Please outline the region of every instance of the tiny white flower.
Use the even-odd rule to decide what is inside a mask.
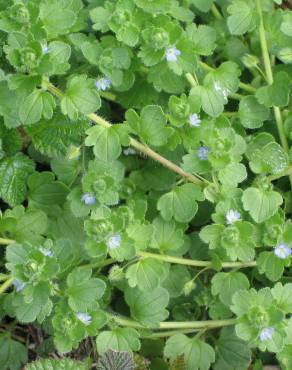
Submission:
[[[179,51],[175,46],[173,46],[166,49],[166,54],[165,56],[167,61],[170,62],[175,62],[177,61],[177,57],[181,55],[180,49]]]
[[[208,160],[208,158],[209,148],[205,147],[206,146],[201,146],[198,150],[198,157],[202,160]]]
[[[260,331],[259,337],[260,341],[264,342],[262,341],[272,340],[273,335],[274,331],[274,328],[272,327],[267,327],[269,328],[265,328]]]
[[[286,245],[287,244],[281,243],[275,247],[274,250],[274,254],[281,259],[285,259],[289,257],[290,256],[292,252],[291,248]]]
[[[16,278],[13,282],[13,284],[15,288],[16,292],[21,292],[19,291],[23,290],[26,285],[27,284],[22,281],[17,279]]]
[[[120,234],[116,234],[114,235],[113,235],[108,238],[106,243],[108,248],[111,249],[116,249],[120,247],[121,242],[121,238]]]
[[[201,120],[199,115],[194,113],[195,114],[191,114],[189,118],[189,122],[191,126],[195,127],[199,127],[201,123]]]
[[[233,223],[240,220],[241,219],[241,215],[238,211],[231,209],[227,211],[226,216],[226,220],[228,224],[232,224]]]
[[[47,257],[51,257],[53,256],[53,252],[51,250],[41,247],[39,249],[42,254]]]
[[[91,324],[92,320],[92,318],[89,314],[80,312],[76,314],[77,318],[85,325],[87,326]]]
[[[81,200],[87,205],[92,205],[96,204],[96,199],[94,195],[89,193],[86,193],[82,195]]]
[[[127,156],[130,155],[135,155],[137,154],[135,150],[136,149],[134,149],[130,147],[128,148],[127,148],[123,150],[123,154]]]
[[[106,77],[101,77],[103,78],[98,79],[95,84],[97,89],[104,91],[108,89],[109,88],[111,84],[111,80],[110,79]]]

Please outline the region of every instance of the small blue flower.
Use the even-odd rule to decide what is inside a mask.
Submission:
[[[194,113],[195,114],[191,114],[189,118],[189,122],[191,126],[195,127],[199,127],[201,123],[201,120],[199,115]]]
[[[259,337],[260,341],[264,342],[262,341],[272,340],[273,335],[274,331],[274,328],[272,327],[267,327],[269,328],[265,328],[260,331]]]
[[[198,157],[202,160],[208,160],[208,158],[209,148],[205,147],[206,146],[201,146],[198,150]]]
[[[90,325],[92,321],[92,317],[89,314],[80,312],[76,314],[77,318],[86,326]]]
[[[43,44],[45,45],[42,45],[42,50],[43,54],[47,54],[49,52],[49,48],[47,44]]]
[[[95,84],[97,89],[104,91],[108,89],[109,88],[111,84],[111,80],[110,79],[106,77],[101,77],[103,78],[98,79]]]
[[[116,249],[120,247],[121,241],[121,236],[120,234],[116,234],[112,236],[111,236],[108,238],[106,243],[108,248],[111,249]]]
[[[226,215],[226,219],[228,224],[231,224],[235,222],[240,220],[241,219],[241,215],[238,211],[231,209],[227,211]]]
[[[166,49],[166,60],[169,62],[175,62],[177,61],[177,57],[181,55],[180,49],[179,51],[175,46],[173,46]]]
[[[22,281],[17,279],[16,278],[13,282],[13,284],[15,288],[16,292],[21,292],[19,291],[23,290],[26,285],[27,284]]]
[[[287,244],[281,243],[279,245],[274,248],[274,254],[281,259],[285,259],[289,257],[290,256],[292,252],[291,248],[286,245]]]
[[[42,254],[47,257],[51,257],[53,256],[53,252],[51,250],[41,247],[39,249]]]
[[[96,204],[96,199],[94,195],[90,193],[86,193],[82,195],[81,200],[87,205],[92,205]]]

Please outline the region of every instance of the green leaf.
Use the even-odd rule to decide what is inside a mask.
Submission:
[[[198,209],[197,200],[203,200],[203,195],[198,185],[192,184],[186,184],[175,188],[175,189],[170,192],[165,194],[159,198],[157,205],[157,209],[161,212],[162,217],[167,221],[170,221],[172,217],[177,221],[182,223],[190,221],[196,214]]]
[[[49,50],[48,54],[46,54],[42,60],[40,65],[38,69],[39,73],[49,76],[54,75],[61,75],[65,73],[70,67],[68,61],[71,55],[71,46],[66,43],[59,41],[52,41],[48,46]]]
[[[77,18],[74,9],[68,9],[65,4],[71,4],[68,2],[63,2],[63,4],[56,0],[52,1],[45,1],[40,4],[40,18],[43,23],[46,30],[51,38],[53,38],[59,35],[63,35],[69,33],[70,29],[75,23]]]
[[[24,345],[10,338],[8,334],[4,334],[0,336],[0,368],[4,370],[6,369],[13,370],[19,370],[22,366],[22,365],[26,363],[28,359],[27,350]]]
[[[283,200],[281,195],[279,193],[272,190],[263,190],[252,187],[245,189],[242,199],[243,205],[245,210],[248,211],[255,222],[259,223],[263,222],[272,216],[278,211],[278,207],[282,204]]]
[[[224,108],[224,99],[222,95],[223,94],[221,94],[215,90],[213,86],[196,86],[191,89],[190,95],[195,99],[196,99],[200,100],[202,107],[202,108],[206,113],[212,117],[217,117],[223,112]]]
[[[80,267],[76,267],[67,277],[67,287],[68,302],[71,308],[76,311],[84,312],[88,309],[102,297],[105,291],[106,286],[104,282],[100,279],[96,278],[91,278],[92,273],[91,269]]]
[[[213,295],[219,295],[221,302],[228,306],[230,306],[232,302],[232,297],[235,292],[242,289],[249,289],[249,281],[247,277],[243,273],[239,272],[231,272],[227,273],[219,272],[214,275],[211,281],[211,290]]]
[[[33,172],[34,168],[34,162],[26,156],[18,152],[14,157],[7,157],[0,161],[0,195],[3,200],[11,206],[14,206],[23,202],[25,198],[26,194],[26,184],[28,176]]]
[[[145,258],[129,267],[126,272],[126,277],[128,281],[129,286],[133,288],[137,286],[140,290],[145,291],[152,290],[159,286],[161,282],[165,276],[165,267],[163,262],[150,258]]]
[[[176,265],[171,265],[168,276],[166,277],[168,278],[163,281],[163,287],[166,288],[171,298],[178,297],[182,294],[185,284],[190,281],[191,277],[190,273],[187,268],[186,266]]]
[[[4,215],[0,220],[0,232],[5,233],[9,233],[10,237],[20,243],[29,242],[33,244],[40,244],[43,240],[42,236],[45,232],[47,228],[47,216],[43,211],[39,210],[34,210],[26,209],[22,206],[17,206],[11,210],[7,210]]]
[[[50,288],[46,282],[42,282],[37,285],[32,287],[32,286],[28,287],[28,292],[24,291],[28,295],[19,295],[14,298],[13,302],[13,306],[15,306],[15,311],[17,319],[21,322],[26,323],[32,322],[36,320],[39,315],[40,315],[42,310],[47,307],[51,303],[49,299],[50,293]]]
[[[85,121],[70,122],[69,118],[57,113],[51,120],[42,120],[37,123],[39,124],[32,125],[27,127],[26,130],[32,139],[34,147],[44,155],[48,156],[51,158],[65,156],[70,148],[75,145],[77,146],[81,144],[85,130],[89,126]]]
[[[239,118],[242,125],[246,128],[254,129],[262,126],[264,121],[266,121],[269,117],[269,109],[263,105],[258,102],[254,96],[246,96],[241,99],[239,106]]]
[[[215,29],[209,26],[205,25],[200,25],[197,27],[194,23],[187,28],[187,33],[189,37],[192,41],[194,45],[194,49],[197,54],[202,55],[211,55],[216,46],[216,33]]]
[[[94,112],[99,109],[101,105],[101,101],[99,95],[97,91],[92,84],[88,81],[84,75],[80,75],[74,77],[70,79],[67,85],[67,89],[64,96],[61,101],[61,108],[63,113],[68,116],[73,120],[77,118],[79,113],[86,115]]]
[[[291,13],[287,13],[283,15],[283,20],[280,28],[282,32],[288,36],[292,36],[292,15]]]
[[[51,370],[55,369],[62,370],[88,370],[89,368],[88,364],[83,363],[67,358],[63,358],[65,359],[41,359],[37,361],[32,362],[25,367],[25,370]]]
[[[22,124],[26,125],[30,125],[35,123],[39,121],[43,117],[48,119],[52,118],[53,112],[56,105],[55,99],[50,93],[40,90],[35,90],[22,101],[19,108],[19,116]]]
[[[126,301],[130,308],[131,316],[136,320],[147,327],[157,327],[159,323],[164,320],[168,317],[168,311],[164,308],[168,305],[169,297],[168,291],[163,288],[159,287],[148,292],[141,291],[136,288],[127,288],[125,293],[125,297]]]
[[[267,107],[277,106],[280,107],[284,107],[288,105],[289,101],[290,87],[291,81],[289,75],[285,72],[282,71],[275,74],[273,84],[271,85],[260,87],[256,92],[256,97],[259,103]]]
[[[253,172],[258,173],[269,173],[276,174],[280,173],[286,169],[289,164],[288,155],[281,146],[281,145],[275,142],[271,142],[266,145],[262,146],[260,149],[256,149],[252,152],[250,152],[249,157],[250,160],[249,165]]]
[[[168,339],[165,346],[164,351],[164,355],[174,361],[178,356],[183,355],[185,360],[186,370],[206,370],[210,369],[211,364],[215,361],[215,353],[212,347],[206,343],[198,339],[194,338],[189,338],[183,334],[175,334]]]
[[[165,252],[169,250],[178,250],[184,243],[183,230],[178,228],[174,220],[169,221],[165,221],[160,216],[153,221],[153,225],[154,229],[151,243],[151,247],[158,249],[162,252]]]
[[[191,0],[191,3],[195,5],[201,12],[208,12],[211,8],[211,7],[214,2],[214,0]]]
[[[55,177],[53,173],[44,171],[40,173],[36,172],[29,177],[28,182],[29,190],[28,194],[29,204],[37,208],[50,207],[54,205],[61,205],[64,203],[69,192],[69,188],[63,183],[59,181],[55,181]]]
[[[282,259],[278,257],[272,252],[262,252],[257,259],[257,264],[259,272],[259,273],[264,274],[272,281],[276,281],[280,279],[283,274],[285,266],[289,265],[289,261]]]
[[[107,9],[103,7],[97,7],[90,10],[90,17],[93,23],[93,29],[102,31],[103,32],[107,31],[109,27],[108,26],[108,22],[110,19],[112,14],[111,14],[110,10]]]
[[[292,284],[290,283],[283,285],[281,283],[277,283],[271,290],[272,295],[275,300],[278,307],[283,311],[287,313],[291,312],[292,308]]]
[[[157,0],[153,1],[145,0],[134,0],[135,4],[146,12],[153,13],[165,13],[169,11],[172,3],[171,2],[170,0]]]
[[[238,184],[244,181],[247,177],[247,172],[245,166],[241,163],[230,163],[223,169],[219,171],[218,176],[219,179],[222,184],[226,186],[233,187],[237,187]]]
[[[90,146],[94,146],[93,150],[95,155],[98,159],[103,160],[110,162],[116,159],[120,156],[121,152],[121,146],[120,139],[115,126],[108,127],[94,126],[87,130],[86,133],[88,135],[85,141],[85,145]]]
[[[233,0],[231,4],[227,9],[227,10],[230,15],[227,19],[227,23],[229,30],[232,35],[242,35],[247,32],[253,30],[256,24],[256,14],[254,9],[254,5],[252,5],[252,2],[240,0]]]
[[[132,131],[140,136],[145,142],[154,146],[161,146],[166,144],[169,136],[172,132],[172,129],[166,127],[166,118],[161,106],[150,105],[142,108],[140,118],[135,111],[131,109],[127,111],[125,116],[128,123]]]
[[[216,344],[216,361],[214,365],[214,370],[246,370],[251,362],[251,351],[248,346],[246,342],[238,338],[235,333],[233,328],[226,327],[221,330],[219,339]]]
[[[102,354],[110,349],[116,351],[124,351],[128,352],[137,351],[140,349],[139,333],[135,329],[131,328],[116,328],[110,331],[104,331],[99,334],[96,339],[96,342],[98,353]]]

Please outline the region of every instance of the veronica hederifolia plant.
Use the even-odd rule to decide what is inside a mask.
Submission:
[[[281,0],[231,1],[120,0],[114,1],[29,0],[0,2],[1,67],[0,76],[0,194],[1,198],[0,241],[2,252],[0,303],[2,317],[0,363],[3,369],[19,369],[27,360],[27,349],[18,342],[20,326],[32,325],[39,328],[44,344],[49,336],[53,342],[52,350],[43,350],[44,357],[54,350],[64,354],[88,345],[86,355],[96,361],[99,367],[118,366],[149,368],[149,358],[152,369],[175,368],[180,364],[187,369],[246,369],[270,362],[279,363],[283,369],[290,369],[292,364],[290,263],[292,243],[291,224],[290,111],[291,13]],[[67,366],[90,368],[90,361],[79,363],[53,360],[31,363],[28,368]],[[18,352],[18,361],[10,355]]]

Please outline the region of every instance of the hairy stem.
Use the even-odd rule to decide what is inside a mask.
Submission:
[[[4,238],[0,238],[0,245],[7,245],[15,243],[15,241],[10,239]]]
[[[213,3],[211,7],[211,11],[215,18],[219,20],[223,19],[223,18],[221,14],[215,4]]]
[[[230,326],[236,324],[237,319],[216,320],[194,321],[169,322],[160,322],[158,326],[150,327],[146,327],[139,323],[131,319],[127,318],[114,314],[107,313],[108,319],[113,319],[116,323],[120,325],[140,329],[147,329],[145,328],[152,329],[209,329],[222,327],[226,326]]]
[[[203,261],[188,259],[177,257],[152,253],[141,251],[136,254],[142,258],[151,258],[171,263],[184,265],[196,267],[205,267],[212,268],[212,262],[208,261]],[[222,264],[222,268],[239,268],[252,267],[256,266],[256,261],[252,261],[248,262],[223,262]]]
[[[10,278],[4,282],[0,287],[0,294],[4,293],[12,284],[14,279],[12,278]]]
[[[178,174],[190,182],[191,182],[203,187],[209,183],[209,182],[198,175],[194,175],[189,173],[185,171],[174,163],[165,158],[150,148],[146,145],[141,143],[135,139],[130,138],[130,145],[139,151],[156,161],[170,170]],[[112,125],[108,121],[94,113],[92,113],[87,115],[88,118],[95,123],[104,127],[109,127]],[[50,83],[47,83],[46,86],[49,91],[61,99],[63,96],[63,94],[60,90]]]
[[[274,81],[271,61],[266,37],[264,24],[263,15],[261,4],[261,0],[256,0],[258,14],[260,19],[259,32],[260,42],[261,46],[264,65],[268,84],[272,85]],[[281,112],[279,107],[273,105],[273,110],[276,123],[281,144],[284,150],[287,152],[289,151],[289,147],[287,139],[285,134],[283,122]],[[292,188],[292,175],[289,175],[290,183]]]

